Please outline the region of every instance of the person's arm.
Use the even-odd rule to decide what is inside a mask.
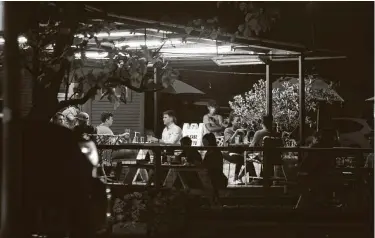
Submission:
[[[212,125],[208,115],[205,115],[203,118],[203,122],[206,127],[208,131],[212,132],[216,132],[221,131],[223,127],[221,126],[222,124],[222,117],[221,119],[221,123],[219,118],[219,124],[220,125],[214,124],[216,125]],[[221,116],[218,117],[220,118]]]
[[[218,123],[220,124],[218,124],[221,128],[225,127],[223,125],[223,121],[224,121],[222,116],[220,115],[218,115]]]
[[[224,134],[224,143],[231,144],[235,143],[234,142],[235,137],[238,135],[238,131],[237,129],[234,133],[230,128],[226,128],[228,129],[225,129]]]

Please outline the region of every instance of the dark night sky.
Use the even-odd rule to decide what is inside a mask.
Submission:
[[[355,103],[361,102],[365,99],[374,95],[374,6],[374,2],[313,2],[314,41],[315,48],[336,50],[348,56],[348,60],[331,62],[327,61],[315,65],[319,73],[334,81],[340,80],[339,93],[348,101]],[[216,2],[184,2],[95,2],[89,3],[105,10],[125,15],[180,24],[187,24],[189,20],[200,18],[205,19],[215,16],[219,16],[220,26],[227,28],[229,32],[234,32],[243,19],[238,10],[231,9],[227,7],[217,9]],[[312,42],[311,18],[308,17],[306,4],[309,2],[269,2],[267,3],[276,6],[281,10],[281,17],[272,28],[270,32],[262,36],[267,39],[278,40],[293,43],[301,43],[309,46]],[[238,79],[238,86],[243,88],[244,77],[233,77],[233,81]],[[195,77],[218,78],[222,77],[215,75],[211,77],[206,74]],[[297,68],[295,67],[291,73],[296,73]],[[221,88],[222,81],[217,88]],[[231,69],[224,69],[230,72]]]

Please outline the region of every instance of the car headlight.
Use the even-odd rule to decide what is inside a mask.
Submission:
[[[99,165],[99,157],[97,149],[95,143],[92,141],[82,141],[84,142],[79,142],[79,146],[81,151],[91,163],[94,167],[98,167]]]

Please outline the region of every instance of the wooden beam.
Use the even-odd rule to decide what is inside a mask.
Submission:
[[[272,84],[271,80],[270,65],[268,64],[266,64],[266,106],[266,111],[267,115],[272,115],[272,102],[273,98],[272,91]]]
[[[298,63],[299,69],[299,121],[300,119],[299,128],[300,140],[300,144],[302,147],[305,143],[305,89],[304,70],[304,58],[302,54],[300,57],[299,55],[299,65]]]
[[[158,108],[158,92],[154,92],[154,128],[153,128],[155,135],[158,131],[158,119],[159,115]],[[156,68],[154,68],[154,83],[157,84],[158,82],[158,69]]]

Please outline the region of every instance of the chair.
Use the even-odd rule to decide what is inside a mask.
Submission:
[[[224,146],[224,136],[217,136],[216,138],[217,146],[221,147]]]
[[[122,175],[123,171],[121,169],[122,165],[121,160],[117,160],[125,155],[131,158],[137,156],[129,150],[123,150],[125,149],[114,151],[110,149],[104,149],[102,150],[98,150],[100,160],[100,164],[102,168],[102,172],[104,177],[106,181],[110,182],[114,182],[119,179]],[[117,135],[107,135],[93,134],[89,135],[96,144],[97,145],[117,145],[123,143],[124,137]],[[131,169],[127,168],[126,172],[128,173]]]

